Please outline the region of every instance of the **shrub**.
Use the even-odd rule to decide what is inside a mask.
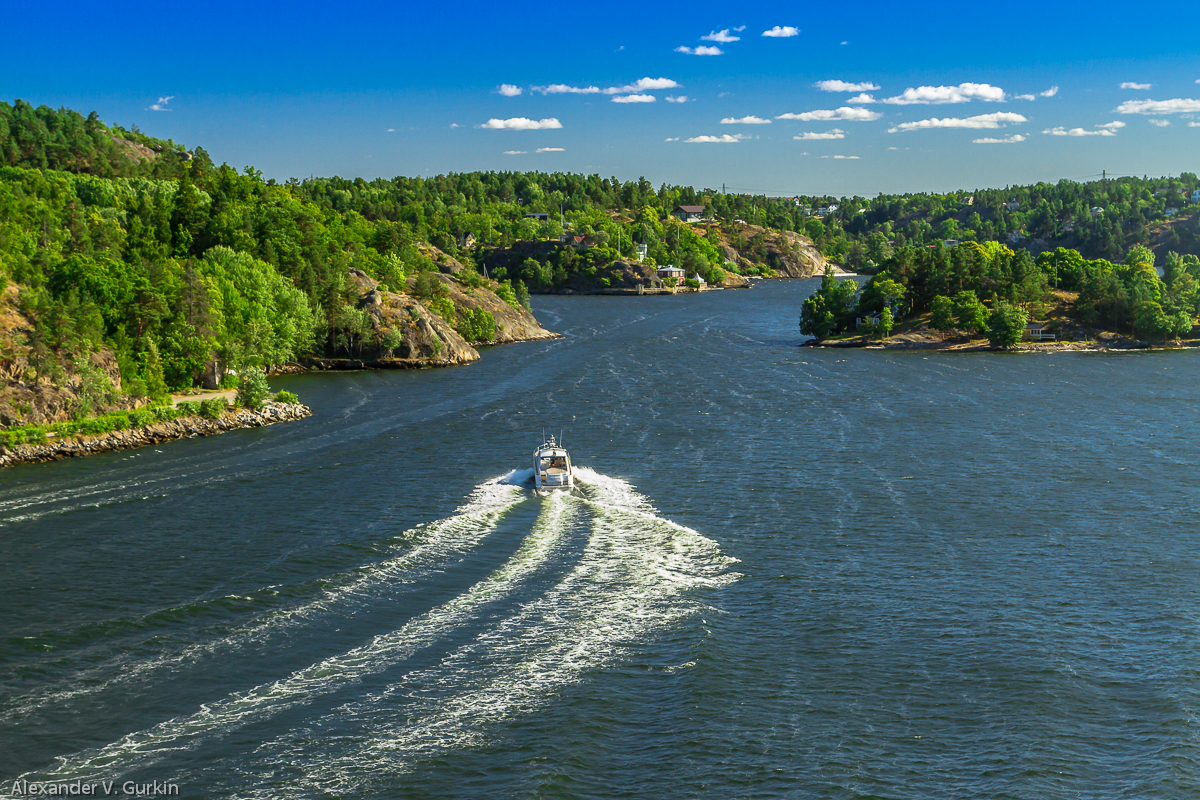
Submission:
[[[199,415],[200,411],[200,403],[196,401],[184,401],[176,405],[180,416],[190,416]]]
[[[205,399],[200,404],[200,415],[206,419],[214,420],[219,418],[226,408],[226,403],[224,399],[220,397]]]
[[[254,410],[260,409],[264,401],[271,393],[264,373],[259,367],[249,367],[243,371],[237,394],[237,401],[243,407]]]
[[[234,373],[227,372],[222,375],[219,386],[224,390],[235,389],[238,383],[238,376]]]
[[[275,402],[294,404],[299,402],[297,394],[287,391],[279,391],[274,397]]]

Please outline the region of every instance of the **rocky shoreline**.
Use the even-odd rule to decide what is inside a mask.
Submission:
[[[239,409],[224,412],[217,420],[193,416],[152,424],[144,427],[111,432],[90,436],[82,436],[48,441],[37,444],[25,444],[0,449],[0,467],[49,461],[133,448],[179,439],[213,435],[236,429],[258,427],[312,416],[311,409],[300,403],[279,403],[271,402],[258,411]]]

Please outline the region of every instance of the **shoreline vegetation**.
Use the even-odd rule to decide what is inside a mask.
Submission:
[[[1189,336],[1200,308],[1200,180],[1194,175],[1043,184],[937,194],[770,197],[567,173],[471,172],[428,177],[269,179],[256,169],[216,165],[208,153],[76,112],[0,101],[0,433],[144,411],[196,387],[228,389],[250,370],[443,367],[477,362],[482,346],[554,338],[529,312],[530,293],[645,296],[748,287],[757,279],[828,276],[801,310],[802,328],[828,346],[864,333],[896,347],[931,344],[905,328],[920,319],[941,338],[970,340],[986,334],[992,347],[1016,348],[1030,320],[1058,339],[1087,340],[1091,329],[1153,342]],[[1061,319],[1046,315],[1054,292],[1074,293]],[[865,286],[838,277],[870,276]]]

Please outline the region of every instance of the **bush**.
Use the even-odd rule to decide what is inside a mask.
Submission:
[[[284,403],[295,404],[299,402],[297,394],[287,391],[279,391],[274,397],[275,402]]]
[[[238,381],[238,376],[234,373],[227,372],[222,375],[219,386],[223,390],[227,390],[236,388]]]
[[[220,397],[205,399],[200,404],[200,415],[206,419],[214,420],[219,418],[226,408],[226,403],[224,399]]]
[[[200,403],[196,401],[182,401],[177,406],[179,416],[194,416],[200,414]]]
[[[259,367],[249,367],[244,370],[238,387],[237,400],[240,405],[248,409],[257,410],[261,408],[264,400],[269,396],[270,390],[264,373]]]

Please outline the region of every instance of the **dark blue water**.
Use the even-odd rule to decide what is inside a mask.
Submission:
[[[537,298],[535,313],[567,339],[492,349],[470,368],[289,377],[273,382],[309,402],[315,415],[306,421],[0,473],[0,796],[13,794],[12,780],[171,781],[195,798],[405,797],[1192,798],[1200,789],[1200,518],[1197,415],[1200,361],[1194,353],[1007,355],[798,349],[797,312],[812,283],[797,281],[698,296]],[[582,473],[584,497],[537,498],[517,484],[543,429],[563,432]]]

